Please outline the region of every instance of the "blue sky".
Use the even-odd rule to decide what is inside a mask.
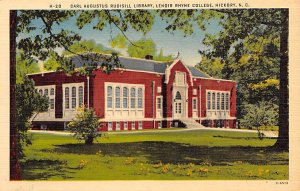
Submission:
[[[153,39],[152,40],[156,43],[158,52],[162,48],[165,55],[177,55],[178,50],[180,53],[180,58],[185,64],[190,65],[194,65],[201,61],[201,56],[197,51],[207,49],[207,48],[202,42],[205,36],[205,32],[199,29],[199,28],[195,22],[194,33],[191,35],[184,37],[184,33],[180,31],[176,31],[172,34],[165,30],[166,24],[157,17],[152,28],[151,31],[144,36],[141,32],[137,32],[133,30],[129,30],[125,33],[131,41],[135,41],[140,39],[144,37]],[[93,30],[92,26],[96,23],[93,22],[80,30],[76,25],[75,17],[71,19],[62,23],[61,25],[53,27],[54,31],[62,29],[67,30],[71,30],[77,33],[82,36],[82,39],[90,40],[91,39],[95,41],[96,43],[100,43],[107,47],[111,48],[109,43],[110,39],[120,33],[118,29],[112,25],[112,29],[108,26],[102,31],[97,30]],[[211,22],[210,26],[208,26],[208,31],[214,33],[220,30],[220,28],[215,22]],[[25,36],[35,35],[42,32],[38,30],[30,34],[22,34],[17,40]],[[38,27],[42,26],[42,23],[39,21],[34,21],[32,24]],[[116,49],[126,56],[126,49]]]

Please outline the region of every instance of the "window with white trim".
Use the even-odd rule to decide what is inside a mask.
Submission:
[[[72,89],[72,109],[76,108],[76,87],[73,86]]]
[[[54,88],[51,88],[50,93],[50,95],[54,95],[55,93],[54,92]]]
[[[224,93],[222,93],[221,96],[221,110],[224,110]]]
[[[131,101],[130,102],[131,108],[135,108],[135,104],[136,96],[135,88],[131,88],[130,93],[130,97]]]
[[[158,121],[158,127],[159,129],[162,128],[162,122],[160,121]]]
[[[48,96],[48,89],[45,89],[44,92],[44,94],[47,98]]]
[[[82,106],[83,104],[83,86],[79,86],[78,91],[78,96],[79,106]]]
[[[226,110],[229,110],[229,94],[227,93],[226,92],[225,103]]]
[[[119,109],[121,107],[120,100],[120,87],[116,87],[115,90],[115,108]]]
[[[143,121],[139,121],[138,124],[138,129],[143,129],[142,122]]]
[[[127,87],[123,87],[123,108],[128,108],[128,88]]]
[[[108,86],[107,89],[107,108],[112,108],[113,104],[113,90],[111,86]]]
[[[112,131],[113,130],[112,123],[113,122],[108,122],[108,131]]]
[[[41,89],[39,89],[39,93],[42,97],[43,93],[43,90]]]
[[[131,129],[134,130],[136,129],[136,125],[135,121],[132,121],[131,124]]]
[[[220,93],[217,93],[217,110],[220,110]]]
[[[157,97],[157,109],[160,110],[161,110],[162,106],[162,98],[161,97]]]
[[[120,122],[116,122],[116,130],[120,130]]]
[[[124,122],[124,130],[128,130],[128,122]]]
[[[55,108],[55,85],[47,85],[45,86],[37,86],[35,87],[39,94],[39,95],[47,97],[49,102],[48,108],[49,110],[47,111],[53,111]]]
[[[65,90],[65,109],[69,109],[69,87],[66,87]]]
[[[143,93],[142,88],[138,88],[138,108],[143,108]]]
[[[192,103],[193,107],[193,110],[197,110],[197,98],[193,98],[193,105]]]
[[[214,111],[215,107],[215,93],[212,93],[212,108]]]
[[[211,93],[209,92],[207,92],[207,108],[208,110],[211,109]]]

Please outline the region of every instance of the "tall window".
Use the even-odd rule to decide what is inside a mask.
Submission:
[[[128,89],[129,88],[125,87],[123,89],[123,108],[128,108]]]
[[[82,106],[83,102],[83,86],[80,86],[78,91],[79,97],[79,106]]]
[[[65,90],[65,109],[69,109],[69,87],[66,87]]]
[[[197,99],[194,98],[193,101],[193,110],[197,110]]]
[[[50,95],[54,95],[54,88],[51,88],[50,93]]]
[[[143,108],[143,98],[142,100],[143,96],[142,88],[138,88],[138,108]]]
[[[220,110],[220,93],[217,93],[217,110]]]
[[[224,93],[222,93],[221,96],[221,110],[224,110]]]
[[[131,108],[135,108],[135,98],[136,100],[135,96],[136,92],[135,93],[135,88],[131,88],[130,93],[130,98],[131,96],[130,100],[131,99],[130,103],[131,101]]]
[[[47,96],[48,96],[48,89],[45,89],[44,91],[44,95]]]
[[[136,129],[136,125],[135,121],[132,121],[131,124],[131,130],[135,130]]]
[[[212,93],[212,109],[215,109],[215,93]]]
[[[116,87],[115,90],[115,108],[120,108],[120,87]]]
[[[229,111],[229,95],[230,94],[226,93],[225,106],[227,111],[228,109]]]
[[[207,94],[207,109],[211,109],[211,94],[209,91]]]
[[[161,101],[161,97],[158,97],[157,100],[157,108],[159,111],[162,107]]]
[[[76,108],[76,87],[72,87],[72,108]]]
[[[54,109],[54,99],[50,99],[50,109]]]
[[[40,88],[39,93],[42,97],[43,94],[43,90],[41,89]]]
[[[124,122],[124,130],[128,130],[128,122]]]
[[[112,92],[112,88],[113,87],[109,86],[107,88],[107,108],[112,108],[112,102],[113,98],[112,100],[113,93]]]

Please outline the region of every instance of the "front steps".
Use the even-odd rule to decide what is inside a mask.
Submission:
[[[205,126],[201,125],[202,124],[196,122],[194,119],[186,118],[181,118],[183,119],[179,119],[184,125],[185,123],[186,128],[193,129],[206,128]]]

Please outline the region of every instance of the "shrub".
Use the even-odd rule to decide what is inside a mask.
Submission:
[[[74,136],[76,139],[85,141],[85,144],[93,144],[94,139],[101,136],[101,134],[98,130],[99,124],[99,120],[97,116],[92,108],[87,108],[84,106],[78,108],[77,113],[75,117],[68,125],[68,130],[69,130],[73,133],[75,133]]]

